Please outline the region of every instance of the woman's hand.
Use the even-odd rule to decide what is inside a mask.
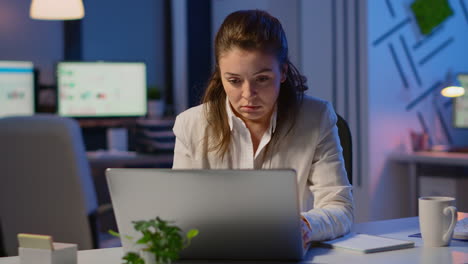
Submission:
[[[309,223],[304,216],[301,216],[301,223],[303,246],[304,251],[307,251],[309,247],[309,243],[311,242],[312,231]]]

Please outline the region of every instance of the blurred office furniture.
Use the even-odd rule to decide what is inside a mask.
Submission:
[[[165,148],[158,145],[159,141],[159,135],[156,139],[156,142],[148,141],[153,139],[141,136],[143,131],[163,130],[171,132],[174,121],[161,121],[158,119],[127,117],[129,118],[89,118],[77,119],[82,133],[87,159],[88,159],[99,205],[105,205],[111,203],[105,175],[105,169],[110,168],[171,168],[173,160],[173,145]],[[122,128],[127,129],[128,151],[113,149],[109,146],[108,131],[114,128]],[[113,214],[100,215],[101,230],[116,229],[115,220]],[[145,125],[140,124],[151,124],[150,129]]]
[[[96,142],[102,145],[98,149],[94,148],[88,149],[87,156],[90,164],[97,195],[98,204],[106,204],[111,202],[104,171],[108,168],[172,168],[175,139],[172,129],[174,122],[174,118],[138,118],[136,119],[112,120],[111,119],[91,120],[80,120],[80,124],[84,132],[85,139],[86,141],[86,133],[92,130],[97,130],[101,128],[118,127],[125,127],[128,131],[128,151],[121,151],[109,148],[109,145],[105,146],[106,136],[94,138],[93,140],[89,140],[87,146],[97,146]]]
[[[338,132],[340,140],[341,145],[343,149],[343,155],[345,163],[345,167],[348,177],[350,184],[352,184],[352,178],[353,180],[352,173],[353,172],[352,165],[353,162],[352,157],[352,138],[351,134],[350,129],[346,121],[341,116],[337,114],[338,119],[337,122]]]
[[[175,122],[175,118],[148,118],[146,119],[140,119],[136,121],[136,126],[134,131],[135,147],[136,151],[142,153],[154,154],[169,153],[173,154],[174,149],[175,145],[175,136],[172,130]]]
[[[389,156],[389,160],[393,163],[393,174],[405,174],[409,179],[411,211],[412,215],[417,215],[417,209],[418,197],[423,195],[454,196],[457,200],[457,207],[459,211],[468,211],[468,194],[466,190],[468,183],[467,171],[468,167],[468,153],[463,153],[439,151],[420,151],[411,153],[393,153]],[[429,183],[430,187],[426,184],[422,185],[424,183]]]
[[[134,151],[109,151],[101,150],[99,151],[90,151],[86,153],[88,160],[90,163],[91,167],[98,166],[106,166],[110,168],[123,167],[121,168],[130,167],[146,167],[171,168],[172,166],[173,157],[172,153],[150,154],[139,153]]]
[[[85,146],[87,151],[91,151],[104,152],[101,150],[112,150],[112,146],[109,145],[108,130],[115,128],[124,128],[127,130],[128,148],[129,151],[134,151],[141,154],[172,154],[175,144],[175,136],[172,130],[175,120],[173,117],[166,117],[162,118],[119,118],[111,119],[107,118],[91,119],[80,119],[79,122],[82,129]],[[172,164],[163,164],[166,166],[172,167]],[[107,155],[110,156],[117,156],[115,155]]]
[[[105,170],[108,168],[172,168],[173,157],[173,153],[146,154],[130,151],[107,151],[102,150],[98,151],[91,151],[87,152],[87,157],[92,171],[93,181],[95,185],[98,204],[106,204],[111,203],[110,196],[105,175]],[[107,223],[110,221],[114,222],[114,218],[110,219],[106,216],[103,220]],[[109,227],[114,228],[114,225]],[[101,228],[105,230],[107,229]]]
[[[97,218],[98,212],[106,211],[109,206],[98,207],[96,196],[89,165],[84,147],[80,128],[75,120],[51,115],[39,115],[27,117],[11,117],[0,119],[0,170],[1,174],[0,195],[0,227],[4,246],[7,255],[17,255],[17,232],[53,235],[54,240],[62,242],[77,243],[80,250],[95,248],[98,246],[98,231]]]
[[[1,227],[0,230],[0,257],[6,256],[5,248],[2,237],[3,237]],[[0,220],[0,228],[1,226],[1,218]]]

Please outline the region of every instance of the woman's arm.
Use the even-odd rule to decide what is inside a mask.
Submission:
[[[176,120],[173,129],[176,139],[174,151],[173,164],[173,169],[187,169],[192,168],[192,155],[190,149],[186,143],[188,139],[185,133],[187,130],[186,123],[183,118],[179,118],[180,116],[176,118]]]
[[[337,118],[335,113],[331,106],[327,103],[327,107],[323,114],[318,144],[315,152],[308,180],[309,188],[313,195],[314,199],[314,208],[307,212],[303,213],[311,228],[310,241],[319,241],[331,239],[341,236],[349,232],[352,226],[354,218],[354,209],[352,193],[352,188],[347,178],[347,174],[344,166],[344,162],[336,124]]]

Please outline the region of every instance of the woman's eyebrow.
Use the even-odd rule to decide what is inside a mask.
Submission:
[[[270,72],[274,71],[270,68],[265,68],[253,74],[255,75],[266,72]]]
[[[228,75],[235,76],[239,76],[241,75],[233,73],[227,72],[226,72],[222,75]]]
[[[270,72],[274,71],[270,68],[265,68],[263,69],[262,69],[254,73],[253,75],[255,75],[266,72]],[[228,72],[226,72],[222,75],[236,76],[240,76],[239,74]]]

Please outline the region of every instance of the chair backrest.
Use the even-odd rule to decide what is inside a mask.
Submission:
[[[338,119],[337,122],[338,131],[341,144],[341,145],[343,149],[343,155],[345,163],[345,168],[347,172],[349,182],[352,184],[352,178],[353,180],[352,173],[352,166],[353,162],[352,159],[352,138],[350,129],[347,123],[341,116],[337,114]]]
[[[96,196],[89,166],[84,147],[80,128],[75,120],[51,115],[40,115],[28,117],[14,117],[0,118],[0,227],[3,234],[3,244],[7,255],[17,255],[17,233],[32,233],[52,235],[55,241],[62,242],[77,243],[80,250],[93,248],[93,239],[88,215],[96,210],[97,206]]]
[[[3,244],[3,237],[1,227],[1,218],[0,220],[0,257],[4,257],[7,256],[5,250],[5,248]]]

